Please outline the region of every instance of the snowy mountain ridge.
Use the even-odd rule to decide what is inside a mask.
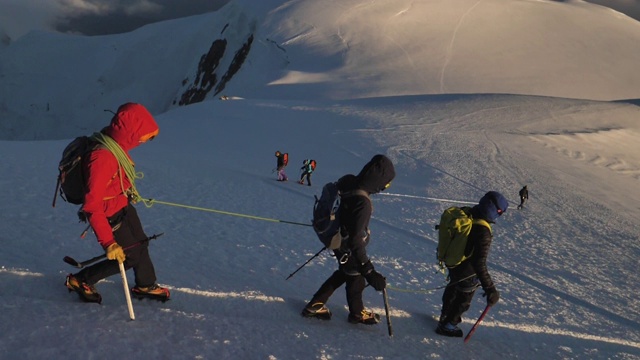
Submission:
[[[210,359],[640,359],[640,305],[629,285],[638,283],[640,157],[637,58],[637,22],[585,2],[432,0],[416,2],[237,0],[215,13],[160,23],[118,36],[84,37],[35,32],[0,49],[0,202],[2,206],[0,269],[0,359],[109,358]],[[136,320],[130,322],[121,279],[116,275],[96,284],[103,304],[84,304],[64,286],[65,275],[78,270],[61,261],[65,255],[81,261],[103,254],[93,235],[78,238],[86,225],[77,221],[77,207],[60,201],[54,209],[51,204],[61,152],[73,137],[94,133],[109,122],[112,110],[127,101],[141,102],[151,109],[161,129],[156,139],[130,152],[143,178],[135,183],[142,197],[156,200],[152,206],[136,205],[147,235],[165,233],[149,245],[159,283],[172,291],[170,302],[133,301]],[[331,322],[300,318],[301,309],[338,264],[324,251],[286,281],[287,276],[322,248],[309,224],[313,202],[323,184],[359,170],[376,153],[386,154],[394,163],[397,175],[389,189],[372,198],[371,242],[366,249],[376,268],[387,280],[393,338],[389,336],[386,320],[374,327],[350,325],[342,287],[327,302],[334,315]],[[445,279],[435,264],[436,225],[443,210],[452,205],[473,204],[490,189],[503,193],[510,202],[509,210],[496,221],[488,268],[501,296],[467,344],[434,333]],[[487,303],[479,290],[460,326],[467,333]],[[275,150],[289,152],[288,182],[275,181]],[[296,185],[303,159],[317,160],[312,186]],[[382,295],[368,287],[363,298],[366,308],[385,314]],[[531,198],[520,211],[517,190],[528,184]],[[202,101],[178,106],[184,93]]]
[[[428,94],[473,93],[499,93],[604,100],[640,99],[638,87],[619,85],[640,83],[640,75],[632,64],[640,63],[640,22],[599,6],[582,2],[471,0],[414,2],[409,0],[377,3],[359,1],[262,1],[258,7],[253,1],[235,0],[217,12],[152,24],[127,34],[91,37],[35,32],[0,50],[0,128],[3,139],[70,138],[73,133],[62,133],[60,123],[74,123],[76,131],[102,123],[101,112],[133,99],[147,105],[155,115],[192,102],[216,99],[222,95],[261,99],[300,98],[338,99]],[[23,131],[20,125],[34,118],[45,119],[42,129],[36,133]],[[549,77],[538,77],[538,73],[548,73]]]

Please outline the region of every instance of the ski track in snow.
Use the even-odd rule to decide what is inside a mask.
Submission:
[[[445,55],[445,60],[441,69],[440,76],[440,94],[446,94],[445,83],[445,76],[448,65],[452,58],[453,54],[453,49],[457,34],[463,23],[466,16],[472,12],[474,8],[478,6],[483,0],[478,0],[475,4],[470,7],[460,18],[455,28]]]

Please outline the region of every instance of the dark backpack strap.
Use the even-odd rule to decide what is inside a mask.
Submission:
[[[352,190],[342,193],[341,191],[339,195],[341,199],[344,198],[359,196],[365,197],[369,202],[369,203],[373,208],[373,205],[370,198],[369,193],[361,189],[354,189],[356,190]]]

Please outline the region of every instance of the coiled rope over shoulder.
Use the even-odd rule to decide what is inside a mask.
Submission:
[[[120,176],[120,183],[123,193],[125,194],[135,203],[142,200],[146,206],[150,206],[140,195],[136,188],[135,181],[137,179],[142,179],[145,175],[141,172],[135,172],[134,163],[115,140],[109,136],[99,132],[95,132],[91,137],[91,139],[99,143],[109,150],[115,157],[118,163],[119,168],[119,172],[124,171],[131,184],[131,188],[127,191],[125,191],[122,176]]]

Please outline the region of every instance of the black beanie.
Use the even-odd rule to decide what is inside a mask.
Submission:
[[[372,194],[377,193],[385,189],[387,184],[389,184],[395,177],[395,170],[392,161],[383,154],[376,155],[365,165],[357,176],[358,182],[358,187]]]

